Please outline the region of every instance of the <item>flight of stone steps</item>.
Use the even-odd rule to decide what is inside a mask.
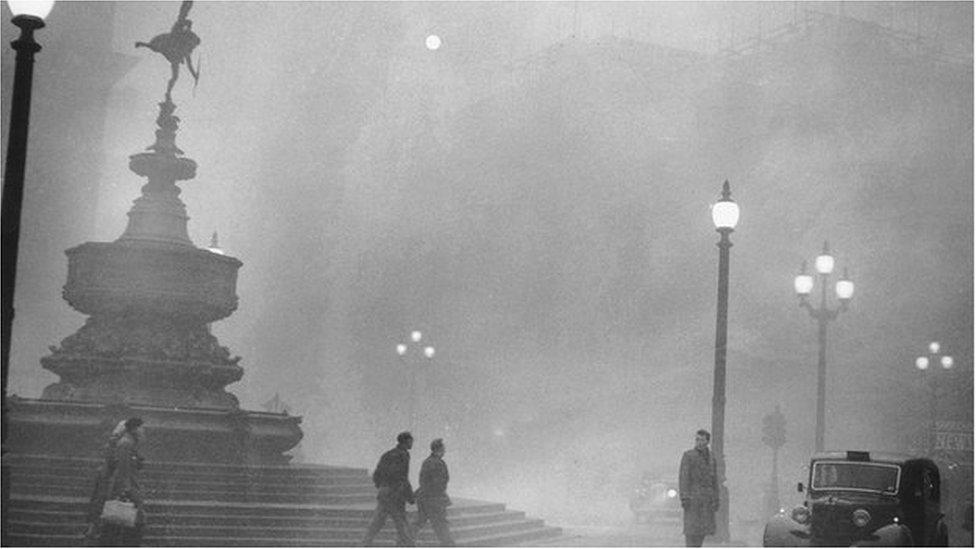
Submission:
[[[365,532],[375,505],[375,490],[365,469],[313,465],[259,466],[171,463],[148,463],[139,477],[146,502],[147,524],[142,544],[149,546],[356,546]],[[8,546],[80,546],[85,525],[85,513],[98,463],[95,459],[8,455],[3,458],[11,493],[9,506],[3,509]],[[546,526],[542,520],[527,518],[523,512],[507,510],[504,504],[455,498],[448,514],[456,543],[466,546],[513,546],[538,544],[561,535],[560,528]],[[375,541],[377,545],[394,545],[395,533],[390,520]],[[429,526],[420,532],[418,545],[436,545],[436,540]]]

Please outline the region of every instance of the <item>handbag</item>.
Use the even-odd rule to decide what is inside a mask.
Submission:
[[[101,521],[105,524],[110,524],[132,528],[136,525],[137,510],[133,502],[117,500],[107,500],[102,508]]]

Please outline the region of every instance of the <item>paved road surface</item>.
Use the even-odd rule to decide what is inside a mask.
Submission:
[[[680,531],[680,527],[675,531],[662,532],[647,525],[595,526],[584,525],[553,524],[563,528],[563,536],[548,541],[543,545],[555,547],[684,547],[684,539]],[[756,539],[756,543],[748,543],[737,540],[722,546],[728,547],[756,546],[762,544]],[[706,538],[705,546],[720,546]]]

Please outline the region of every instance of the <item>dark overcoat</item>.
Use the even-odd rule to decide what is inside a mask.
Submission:
[[[396,504],[401,504],[414,501],[412,487],[409,480],[409,471],[410,455],[408,450],[403,445],[398,445],[382,455],[373,473],[373,481],[375,486],[381,489],[377,498]]]
[[[692,449],[685,452],[682,456],[679,475],[679,494],[684,512],[684,534],[690,536],[714,535],[715,531],[715,522],[714,515],[718,505],[719,498],[716,462],[709,451],[705,450]]]
[[[104,546],[136,546],[140,543],[145,520],[143,509],[143,497],[138,478],[143,461],[138,452],[138,438],[130,433],[125,433],[121,437],[110,440],[105,461],[99,470],[89,504],[88,519],[92,526],[86,534],[86,544]],[[137,511],[136,526],[132,528],[101,524],[99,518],[106,500],[123,499],[134,503]]]
[[[416,495],[418,501],[428,505],[437,505],[445,507],[451,504],[450,500],[446,493],[446,489],[450,478],[448,468],[444,460],[435,454],[432,454],[423,462],[419,477],[419,488]]]

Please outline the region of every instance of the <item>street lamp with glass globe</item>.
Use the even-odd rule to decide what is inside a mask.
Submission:
[[[809,303],[808,298],[814,287],[814,277],[806,273],[807,265],[805,260],[801,267],[801,273],[794,279],[794,289],[800,300],[800,306],[806,309],[818,324],[818,374],[815,440],[815,449],[818,453],[824,450],[826,374],[826,331],[828,322],[836,319],[840,312],[846,311],[854,292],[854,284],[849,278],[846,266],[842,278],[835,284],[835,292],[840,305],[835,309],[830,309],[827,305],[827,295],[828,279],[835,266],[834,256],[830,255],[828,244],[825,240],[822,252],[815,258],[815,270],[820,275],[821,283],[820,305],[816,309]]]
[[[937,389],[935,383],[935,365],[940,366],[942,370],[947,371],[952,369],[954,365],[954,360],[952,356],[945,354],[939,356],[941,349],[941,343],[932,340],[927,347],[928,355],[923,355],[916,358],[915,365],[919,373],[920,385],[927,386],[929,398],[929,434],[927,440],[930,452],[935,450],[936,415],[936,409],[938,398]]]
[[[409,422],[409,429],[416,429],[417,382],[418,370],[424,366],[425,362],[432,360],[436,352],[433,346],[420,344],[423,336],[422,332],[415,330],[410,333],[410,343],[399,343],[396,347],[396,352],[404,363],[411,369],[410,373]],[[426,361],[420,359],[421,355]]]
[[[6,418],[6,391],[9,368],[12,328],[15,313],[14,299],[24,185],[32,88],[34,56],[42,48],[34,39],[34,31],[45,27],[44,20],[53,8],[54,0],[8,0],[8,5],[13,15],[11,22],[21,29],[20,36],[10,44],[16,52],[15,68],[12,93],[7,152],[0,205],[0,228],[3,232],[0,247],[0,335],[0,361],[2,365],[4,422]],[[4,427],[4,437],[7,431]]]
[[[732,244],[729,238],[739,220],[739,207],[731,198],[729,182],[726,180],[723,185],[721,197],[711,208],[712,219],[721,240],[716,244],[719,248],[719,267],[713,389],[712,412],[712,449],[716,460],[719,485],[719,508],[716,513],[716,538],[720,541],[729,541],[729,506],[728,491],[725,485],[724,434],[726,394],[727,317],[728,312],[729,252]]]
[[[21,30],[20,36],[10,44],[16,53],[7,149],[0,201],[0,285],[0,367],[2,378],[2,418],[0,422],[0,446],[5,448],[8,431],[7,390],[10,358],[12,327],[15,314],[14,302],[21,219],[24,191],[24,182],[32,89],[34,56],[42,48],[34,39],[34,31],[45,27],[44,20],[53,8],[54,0],[8,0],[8,5],[13,16],[11,22]],[[10,492],[9,471],[5,466],[0,476],[1,503],[4,509],[8,508]],[[2,532],[3,545],[8,545],[6,537],[6,513],[4,513]]]

